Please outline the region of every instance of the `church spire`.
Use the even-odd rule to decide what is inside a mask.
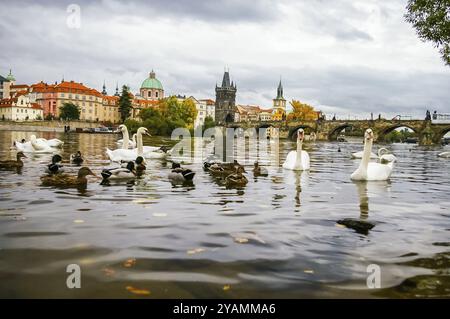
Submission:
[[[119,96],[119,91],[118,84],[116,81],[116,89],[115,96]]]
[[[102,93],[103,95],[107,95],[106,87],[105,82],[104,80]]]
[[[230,87],[230,80],[229,71],[225,71],[223,77],[222,86],[223,88],[227,88]]]
[[[281,82],[281,78],[280,76],[279,86],[278,84],[277,93],[277,98],[275,99],[284,99],[283,96],[283,87]]]

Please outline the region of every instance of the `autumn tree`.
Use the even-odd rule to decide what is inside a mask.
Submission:
[[[445,63],[445,64],[450,65],[450,0],[409,0],[406,8],[407,12],[405,16],[406,21],[412,24],[421,40],[432,42],[434,46],[438,48]]]
[[[317,113],[314,108],[310,105],[301,102],[297,100],[292,100],[290,103],[293,109],[292,113],[289,114],[288,119],[289,120],[305,120],[303,121],[312,120],[316,120],[317,118]]]

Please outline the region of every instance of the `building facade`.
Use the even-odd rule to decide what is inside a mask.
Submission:
[[[163,87],[161,83],[156,77],[156,75],[154,71],[153,70],[149,73],[149,77],[143,81],[140,90],[140,96],[142,99],[155,101],[164,98],[164,91]]]
[[[215,120],[218,125],[221,125],[235,121],[236,106],[235,104],[237,88],[233,82],[230,83],[230,79],[229,72],[225,71],[223,76],[222,85],[215,88],[216,95],[215,108]]]
[[[34,120],[43,120],[43,110],[41,106],[37,103],[33,103],[30,98],[26,92],[21,92],[13,97],[0,100],[0,118],[3,120],[21,121]]]
[[[11,91],[10,93],[11,87],[12,86],[14,86],[16,81],[13,75],[12,74],[11,69],[6,77],[4,77],[0,75],[0,99],[10,98],[11,96]]]

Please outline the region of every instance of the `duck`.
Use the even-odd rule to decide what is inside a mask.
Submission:
[[[445,152],[440,153],[436,156],[443,158],[450,158],[450,151],[447,151]]]
[[[172,163],[172,169],[168,176],[169,179],[174,182],[183,182],[192,181],[196,173],[191,170],[186,168],[182,168],[180,164],[176,162]]]
[[[45,172],[48,174],[56,174],[61,173],[64,171],[63,166],[59,163],[62,161],[62,157],[60,155],[56,154],[52,156],[51,164],[47,165]]]
[[[24,154],[23,152],[19,151],[16,155],[16,160],[6,160],[0,161],[0,168],[5,169],[13,169],[22,168],[24,164],[22,160],[22,158],[27,158]]]
[[[123,149],[110,150],[108,147],[105,152],[112,162],[130,161],[134,161],[138,156],[145,158],[151,158],[149,152],[145,153],[142,140],[142,135],[146,135],[150,136],[148,129],[144,127],[139,127],[136,134],[137,144],[137,148],[133,149],[129,149],[121,148]]]
[[[237,167],[236,172],[233,174],[228,175],[225,179],[225,185],[229,187],[238,186],[244,186],[248,183],[248,179],[243,175],[244,169],[241,167]]]
[[[397,161],[397,157],[391,153],[385,148],[380,148],[378,151],[378,156],[380,163],[387,164],[385,163],[393,162]]]
[[[80,166],[84,161],[84,160],[80,151],[78,151],[75,153],[70,155],[71,162],[76,165]]]
[[[257,160],[254,164],[253,172],[255,176],[268,176],[268,170],[266,168],[259,166],[259,162]]]
[[[300,128],[297,132],[297,151],[290,151],[287,156],[285,161],[283,164],[283,168],[285,169],[301,171],[310,169],[310,160],[309,155],[306,151],[302,150],[302,146],[304,138],[304,130]]]
[[[240,164],[239,164],[237,160],[234,160],[233,163],[211,162],[205,162],[204,164],[204,168],[214,176],[220,176],[225,177],[236,172],[237,168],[241,168],[244,173],[245,171],[244,167]]]
[[[109,169],[103,169],[101,173],[103,180],[112,179],[127,179],[134,178],[136,177],[135,164],[133,161],[129,161],[126,167],[125,168],[121,167]]]
[[[16,149],[22,152],[31,153],[54,153],[56,149],[54,149],[40,139],[37,139],[35,135],[34,134],[30,136],[30,141],[22,143],[16,141],[14,145]]]
[[[390,162],[386,164],[370,162],[370,157],[374,136],[372,129],[368,128],[365,132],[364,139],[364,144],[363,157],[358,168],[351,174],[351,180],[360,181],[382,181],[389,180],[393,170],[394,166],[394,162]]]
[[[70,187],[83,187],[87,186],[87,180],[86,176],[90,175],[97,176],[87,167],[81,167],[79,170],[77,175],[59,174],[47,175],[40,178],[43,186],[47,186]]]
[[[145,174],[146,169],[145,162],[144,158],[142,156],[138,156],[135,161],[135,166],[136,176],[139,177]]]

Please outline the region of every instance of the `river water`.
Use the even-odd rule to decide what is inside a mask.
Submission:
[[[362,150],[361,141],[346,143],[314,142],[303,145],[311,156],[311,171],[302,173],[284,170],[280,167],[269,167],[269,176],[255,178],[248,172],[249,184],[241,189],[228,189],[203,171],[200,163],[185,165],[196,172],[193,185],[172,185],[167,178],[170,165],[166,160],[149,160],[145,177],[133,182],[119,182],[103,185],[92,177],[86,190],[41,187],[39,179],[51,155],[30,156],[24,160],[23,172],[0,171],[0,297],[127,298],[281,298],[430,297],[450,297],[450,185],[450,160],[438,158],[436,154],[449,148],[439,146],[429,147],[407,144],[395,144],[386,146],[399,158],[390,182],[353,183],[349,178],[359,161],[350,159],[351,152]],[[61,155],[66,161],[71,153],[80,150],[86,159],[85,164],[98,173],[109,164],[104,147],[116,148],[117,135],[40,133],[45,138],[57,137],[65,142]],[[12,141],[30,137],[30,133],[0,131],[0,158],[12,158],[16,152],[10,149]],[[81,270],[81,289],[68,289],[66,266],[77,263]],[[366,233],[342,226],[336,222],[346,218],[370,222],[375,226]],[[374,268],[380,270],[380,288],[368,287],[367,280]],[[282,139],[279,154],[282,161],[295,144]],[[145,145],[169,144],[170,139],[146,138]],[[67,171],[76,172],[78,168],[66,163]]]

